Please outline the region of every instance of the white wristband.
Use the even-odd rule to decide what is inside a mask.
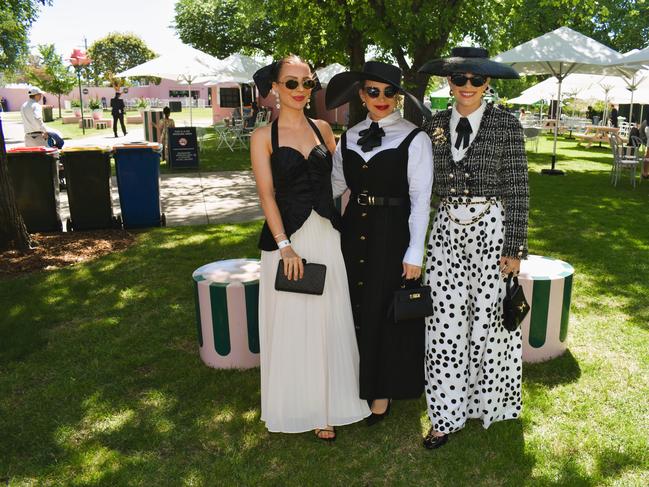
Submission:
[[[288,238],[277,243],[277,245],[280,250],[286,247],[291,245],[290,240],[289,242]]]

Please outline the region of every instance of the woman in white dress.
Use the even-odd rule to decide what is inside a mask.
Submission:
[[[359,360],[345,268],[340,246],[340,218],[333,201],[331,183],[332,157],[336,142],[327,122],[306,118],[304,111],[312,92],[320,87],[308,65],[297,56],[289,56],[258,71],[254,78],[261,95],[266,97],[272,89],[280,115],[270,126],[257,129],[251,137],[251,160],[262,208],[266,219],[260,238],[261,264],[259,314],[261,371],[262,419],[270,432],[297,433],[314,430],[318,438],[332,442],[336,436],[334,427],[356,422],[370,415],[366,401],[359,398],[358,377]],[[283,271],[289,279],[301,279],[304,271],[303,260],[325,265],[327,269],[323,295],[309,295],[275,291],[274,284],[280,258],[283,262]]]

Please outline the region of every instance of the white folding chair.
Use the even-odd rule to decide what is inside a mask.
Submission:
[[[609,141],[613,156],[613,165],[611,169],[611,182],[616,187],[621,175],[622,171],[626,169],[630,174],[630,181],[633,187],[636,188],[636,175],[637,169],[640,165],[643,159],[643,154],[640,146],[620,146],[618,137],[614,134],[610,134]]]
[[[526,127],[522,130],[524,130],[525,143],[532,142],[535,144],[535,152],[538,152],[538,147],[541,130],[540,128],[532,127]]]
[[[232,136],[231,131],[226,125],[222,124],[215,124],[213,127],[215,132],[217,143],[216,150],[220,149],[224,144],[230,151],[234,151],[233,140]]]

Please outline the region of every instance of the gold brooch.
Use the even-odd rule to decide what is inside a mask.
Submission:
[[[447,140],[446,136],[444,132],[444,128],[438,127],[433,132],[431,136],[432,143],[436,145],[445,144]]]

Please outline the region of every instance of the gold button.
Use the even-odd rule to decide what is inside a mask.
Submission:
[[[364,240],[362,241],[366,240],[366,237],[363,235],[361,235],[360,238],[360,240]]]
[[[524,250],[524,246],[522,244],[520,247],[519,245],[519,250]]]
[[[363,286],[363,282],[361,281],[360,281],[356,284],[360,287]]]
[[[522,256],[523,254],[523,252],[519,251],[518,254],[518,256]]]
[[[364,264],[365,262],[365,260],[364,259],[360,259],[359,262],[359,263]]]
[[[469,194],[469,190],[467,189],[466,189],[463,191],[465,195],[468,195]]]
[[[470,177],[470,174],[469,173],[465,173],[465,177],[468,178]]]
[[[450,191],[451,193],[455,193],[456,191],[456,189],[455,188],[451,188]]]
[[[368,165],[364,164],[362,167],[362,169],[368,169]]]
[[[363,212],[361,216],[363,217],[367,217],[367,212]]]
[[[451,173],[449,176],[450,179],[453,179],[454,178],[454,174]]]

